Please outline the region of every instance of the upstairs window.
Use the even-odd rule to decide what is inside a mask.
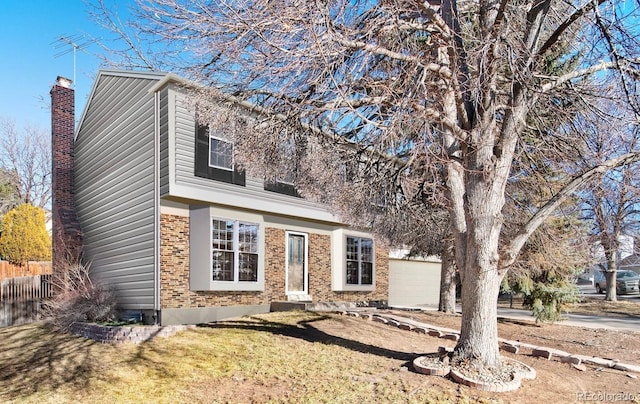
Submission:
[[[368,238],[348,236],[346,238],[346,283],[350,285],[373,285],[373,240]]]
[[[233,170],[233,143],[210,135],[209,138],[209,166],[211,167],[229,170]]]
[[[239,170],[234,166],[233,153],[233,143],[225,139],[210,132],[207,126],[198,125],[196,130],[195,143],[195,176],[229,183],[244,186],[246,182],[245,173]]]

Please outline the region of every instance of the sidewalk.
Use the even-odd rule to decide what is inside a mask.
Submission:
[[[574,314],[563,314],[566,319],[555,324],[597,329],[599,328],[623,331],[629,331],[640,332],[640,318],[626,317],[616,317],[598,316]],[[507,318],[535,322],[535,318],[529,310],[518,309],[498,308],[498,318]],[[437,311],[437,306],[428,305],[410,306],[394,306],[393,309],[404,310],[430,310]],[[456,310],[459,314],[461,311],[461,306],[457,304]]]

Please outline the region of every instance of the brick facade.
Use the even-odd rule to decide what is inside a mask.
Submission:
[[[74,175],[73,171],[74,161],[75,112],[74,97],[74,90],[70,87],[71,81],[59,76],[57,83],[51,90],[52,166],[52,212],[53,254],[52,259],[54,272],[62,270],[67,264],[79,262],[82,249],[82,235],[76,213],[74,199]]]
[[[242,305],[264,305],[276,301],[287,301],[285,291],[285,230],[269,227],[265,227],[265,291],[255,292],[243,292],[193,291],[189,290],[189,217],[162,214],[161,219],[161,247],[160,251],[161,269],[160,291],[161,305],[163,309]],[[315,302],[388,300],[388,248],[377,246],[375,264],[376,288],[375,292],[335,292],[331,290],[331,238],[327,235],[309,233],[309,293]]]

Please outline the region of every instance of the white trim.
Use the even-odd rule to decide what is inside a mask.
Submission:
[[[345,229],[341,228],[335,230],[332,236],[332,271],[331,282],[333,291],[365,291],[370,292],[375,291],[377,278],[376,257],[376,242],[374,237],[368,233],[355,231],[350,229]],[[373,277],[372,284],[348,284],[346,281],[346,237],[357,237],[371,239],[373,242],[373,266],[372,275]]]
[[[160,261],[160,240],[161,236],[160,221],[161,212],[160,201],[160,113],[160,98],[159,93],[154,93],[154,182],[154,269],[154,310],[159,311],[161,308],[161,298],[160,287],[161,289],[160,272],[161,268]]]
[[[190,206],[190,246],[189,250],[190,258],[190,289],[194,291],[264,291],[265,279],[265,242],[265,224],[259,215],[237,214],[229,214],[224,210],[208,206]],[[237,246],[237,233],[235,229],[238,222],[258,225],[258,240],[257,281],[239,281],[237,271],[238,262],[234,262],[234,281],[214,281],[212,277],[213,260],[212,255],[212,223],[214,219],[234,222],[234,257]]]
[[[176,179],[175,167],[176,165],[176,109],[177,97],[175,92],[170,87],[167,90],[167,142],[168,162],[167,160],[168,168],[169,194],[170,192],[171,184],[175,183]],[[157,95],[161,93],[161,91],[156,91]]]
[[[309,275],[308,267],[309,253],[308,255],[309,247],[309,240],[308,233],[305,233],[293,231],[286,231],[285,234],[285,293],[287,296],[292,295],[307,295],[309,291],[308,279]],[[293,292],[289,291],[289,272],[288,268],[289,264],[289,238],[291,235],[300,236],[304,237],[304,265],[303,272],[304,282],[303,291],[295,291]]]
[[[213,251],[232,252],[233,254],[233,281],[228,281],[212,280],[213,283],[218,284],[218,283],[227,284],[231,283],[235,284],[254,283],[258,281],[258,273],[260,269],[259,263],[260,259],[259,250],[260,252],[260,224],[251,222],[234,219],[218,217],[211,217],[209,222],[210,226],[209,234],[213,234],[213,220],[226,223],[229,222],[233,223],[232,243],[233,247],[233,250],[215,249],[214,250],[212,242],[209,256],[211,265],[211,272],[213,269]],[[256,281],[241,281],[240,278],[240,233],[240,224],[257,227],[256,236],[256,247],[257,251],[254,253],[250,253],[258,256],[256,263]],[[211,273],[211,279],[213,274]]]
[[[198,201],[239,209],[246,209],[258,213],[271,213],[332,223],[340,223],[337,218],[327,211],[311,204],[304,206],[299,201],[297,205],[284,200],[287,198],[277,198],[277,194],[267,191],[255,192],[250,195],[246,188],[217,181],[209,181],[210,185],[206,187],[178,184],[170,184],[170,196]]]

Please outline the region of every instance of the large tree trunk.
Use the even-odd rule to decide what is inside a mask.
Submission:
[[[441,260],[442,261],[441,268],[440,290],[439,301],[439,306],[438,310],[445,313],[456,313],[455,303],[456,305],[456,267],[453,254],[453,244],[449,243],[443,248]]]
[[[616,280],[617,259],[617,251],[612,254],[606,254],[610,257],[607,257],[607,269],[604,273],[605,278],[606,282],[606,291],[605,300],[614,302],[617,301]]]
[[[477,360],[485,366],[500,366],[500,359],[497,326],[497,299],[502,278],[498,273],[497,268],[482,268],[478,267],[466,274],[462,283],[462,322],[460,339],[455,349],[455,358]]]
[[[499,244],[503,221],[502,209],[504,205],[504,191],[508,170],[503,167],[492,168],[491,157],[492,151],[487,148],[480,148],[468,161],[468,165],[471,169],[465,177],[466,192],[464,199],[464,211],[466,222],[466,233],[456,235],[464,245],[464,257],[456,253],[462,284],[462,322],[460,339],[455,349],[455,358],[471,360],[485,366],[493,367],[501,365],[499,350],[497,326],[497,298],[504,273],[499,272]],[[486,135],[490,131],[482,131],[478,136]]]

